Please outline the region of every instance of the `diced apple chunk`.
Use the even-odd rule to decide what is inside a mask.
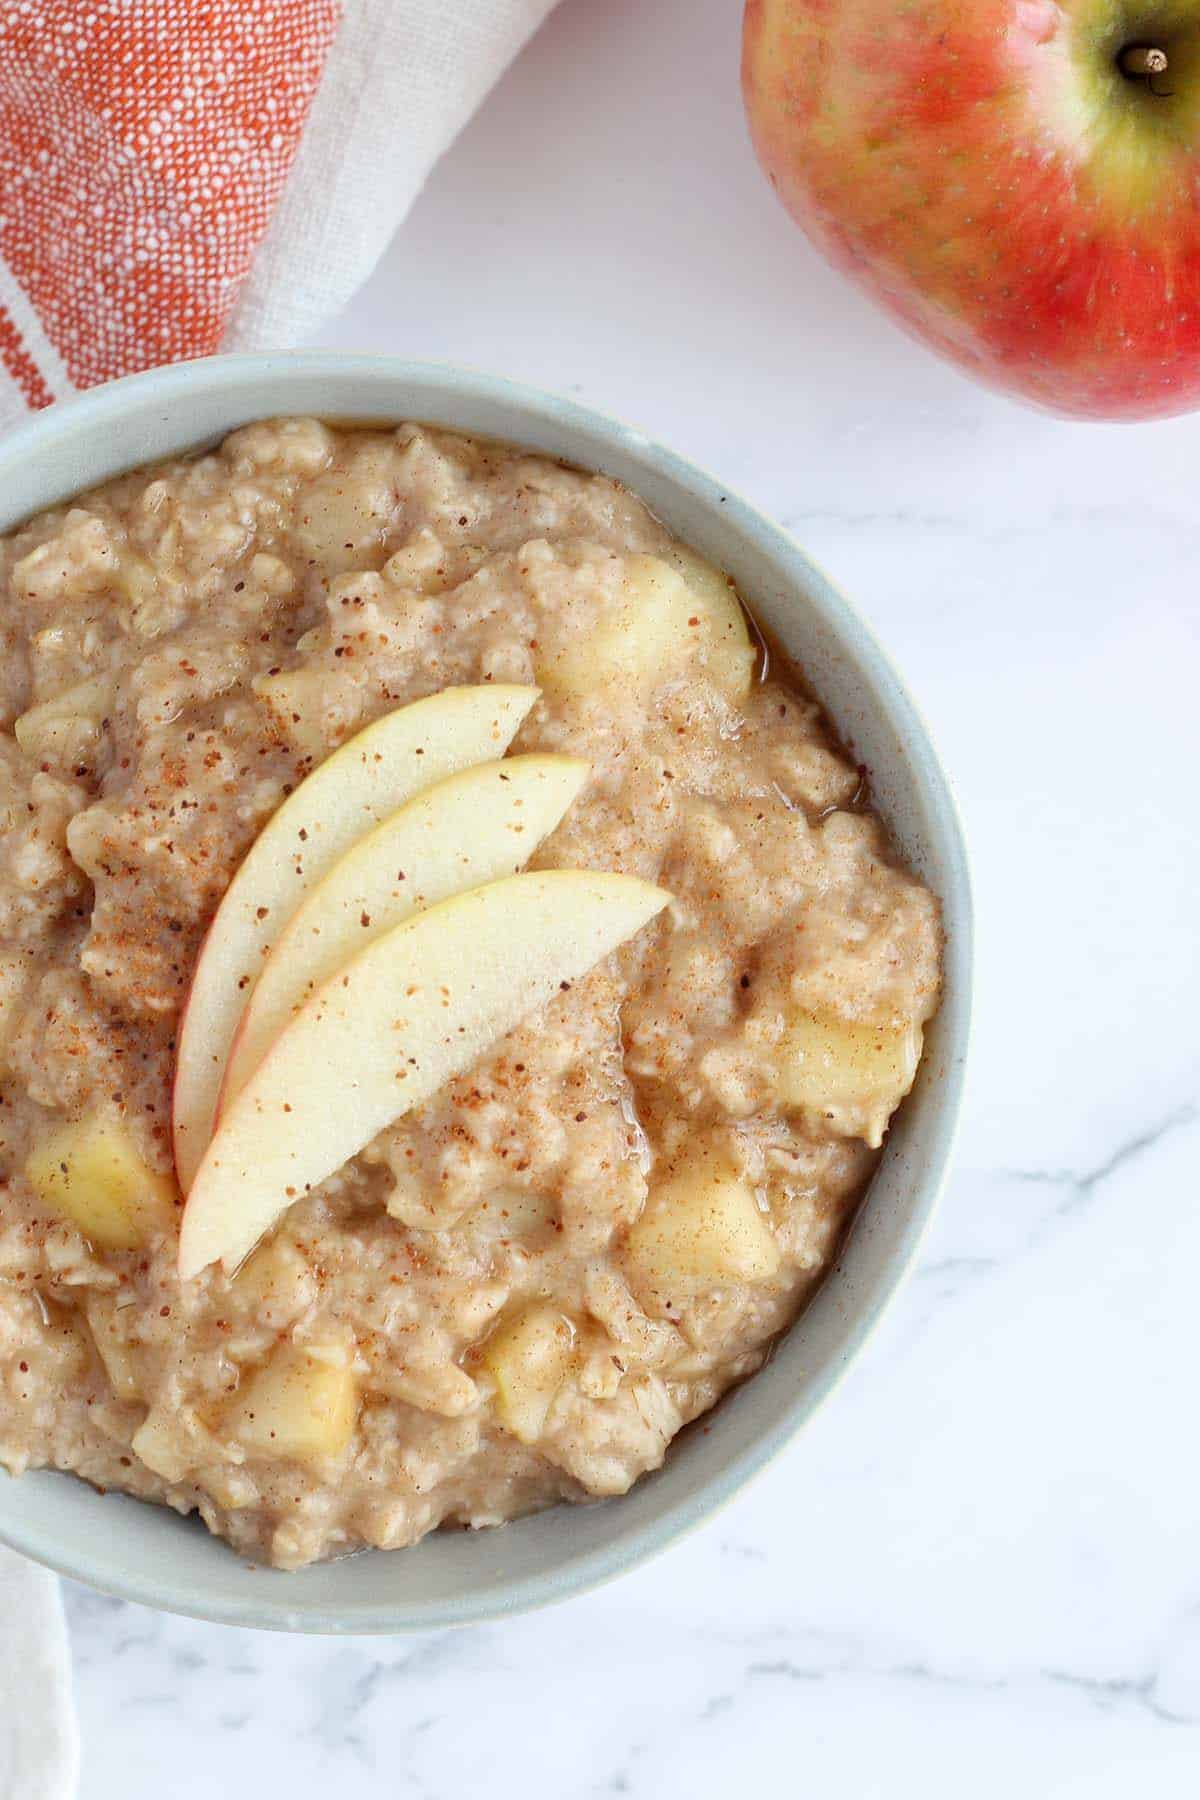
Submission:
[[[704,622],[700,653],[713,680],[732,701],[742,700],[750,689],[757,658],[746,615],[732,580],[695,551],[683,546],[675,546],[663,559],[682,576],[699,605]]]
[[[310,1304],[316,1293],[316,1283],[309,1263],[294,1243],[284,1236],[277,1236],[254,1252],[238,1272],[234,1281],[234,1291],[254,1312],[259,1321],[277,1328],[292,1321]]]
[[[358,1409],[357,1385],[348,1359],[340,1346],[330,1348],[282,1345],[247,1380],[228,1419],[240,1443],[250,1451],[305,1462],[343,1455],[353,1435]]]
[[[779,1046],[776,1090],[783,1105],[830,1115],[848,1112],[860,1123],[867,1142],[877,1148],[892,1112],[912,1086],[921,1054],[922,1033],[916,1025],[903,1029],[852,1023],[825,1015],[803,1013],[793,1017]]]
[[[534,1443],[541,1434],[553,1400],[571,1372],[575,1361],[575,1327],[565,1315],[549,1305],[535,1304],[502,1321],[485,1343],[482,1361],[495,1380],[498,1415],[503,1426],[523,1443]]]
[[[252,684],[256,694],[263,700],[275,729],[283,739],[305,755],[316,760],[324,755],[326,747],[323,725],[323,671],[309,668],[282,671],[257,677]]]
[[[112,1295],[95,1293],[88,1299],[86,1311],[89,1327],[99,1356],[107,1374],[115,1396],[122,1401],[135,1402],[143,1397],[137,1359],[130,1346],[121,1325],[120,1308]]]
[[[104,718],[113,705],[115,686],[111,676],[94,676],[31,708],[15,720],[13,730],[22,752],[34,761],[61,766],[72,766],[86,761],[99,742]]]
[[[649,1291],[661,1302],[688,1295],[700,1288],[730,1281],[754,1282],[771,1278],[779,1269],[781,1256],[767,1218],[759,1209],[753,1189],[727,1159],[714,1153],[694,1156],[651,1192],[645,1209],[626,1239],[626,1255],[636,1288]]]
[[[170,1231],[175,1217],[175,1187],[171,1178],[150,1168],[141,1156],[127,1127],[116,1117],[99,1111],[52,1130],[26,1159],[25,1174],[42,1203],[76,1225],[93,1244],[104,1249],[125,1250],[143,1247],[157,1233]]]
[[[211,1470],[214,1463],[230,1454],[227,1447],[214,1437],[205,1419],[192,1405],[180,1404],[178,1396],[168,1392],[150,1410],[130,1441],[132,1451],[146,1467],[167,1483],[177,1484],[203,1464]]]
[[[539,680],[547,690],[562,695],[587,694],[603,687],[620,686],[645,695],[672,671],[698,656],[718,686],[732,699],[741,699],[748,689],[755,658],[746,621],[734,590],[719,573],[690,552],[672,552],[675,566],[660,557],[638,553],[627,558],[625,579],[619,599],[595,630],[578,644],[562,647],[539,667]]]
[[[165,1481],[172,1483],[181,1481],[194,1464],[194,1452],[187,1432],[177,1417],[152,1409],[131,1439],[131,1449],[143,1464]]]

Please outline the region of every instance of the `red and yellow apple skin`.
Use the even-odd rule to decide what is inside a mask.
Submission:
[[[981,380],[1061,415],[1135,421],[1200,407],[1200,0],[826,0],[748,0],[744,24],[742,89],[757,155],[788,210],[835,265],[851,275],[915,335]],[[1162,47],[1168,70],[1153,78],[1122,73],[1119,58],[1133,45]]]

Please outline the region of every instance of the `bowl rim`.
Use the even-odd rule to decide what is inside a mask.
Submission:
[[[863,1350],[905,1280],[947,1179],[960,1119],[972,1017],[974,906],[965,835],[956,795],[920,709],[869,625],[790,533],[722,481],[629,423],[567,397],[448,361],[412,360],[365,351],[299,351],[226,354],[179,363],[126,377],[56,403],[0,439],[0,484],[7,468],[64,453],[72,439],[121,420],[143,400],[181,408],[197,396],[234,398],[245,385],[297,371],[334,384],[367,378],[410,385],[423,401],[462,396],[494,404],[514,414],[512,441],[519,443],[521,417],[569,431],[582,441],[578,467],[601,466],[605,451],[616,452],[723,520],[723,527],[753,544],[768,545],[795,595],[816,610],[838,644],[847,644],[919,753],[913,778],[940,824],[945,877],[940,899],[953,918],[953,942],[947,945],[947,975],[953,962],[955,1001],[941,1079],[925,1125],[925,1177],[907,1209],[904,1240],[872,1299],[847,1322],[836,1359],[803,1387],[723,1470],[703,1480],[649,1522],[617,1534],[611,1543],[580,1554],[562,1569],[498,1581],[492,1593],[408,1606],[394,1600],[345,1612],[334,1606],[278,1601],[257,1592],[243,1600],[205,1598],[202,1581],[183,1575],[176,1581],[115,1575],[88,1546],[65,1546],[32,1515],[16,1524],[0,1519],[0,1543],[109,1596],[199,1620],[267,1630],[327,1634],[395,1634],[496,1620],[548,1606],[601,1586],[667,1549],[720,1511],[782,1452],[834,1391]],[[115,458],[105,480],[155,458]],[[34,503],[23,517],[69,497],[55,492]],[[430,412],[415,404],[408,415],[438,424],[436,403]],[[504,1527],[507,1531],[535,1525],[537,1516]],[[395,407],[384,405],[379,420],[396,417]],[[197,447],[212,439],[198,429]]]

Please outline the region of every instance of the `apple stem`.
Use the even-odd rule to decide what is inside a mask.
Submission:
[[[1131,45],[1123,49],[1118,58],[1118,66],[1122,73],[1129,77],[1151,77],[1165,73],[1168,67],[1168,56],[1162,49],[1154,46]]]

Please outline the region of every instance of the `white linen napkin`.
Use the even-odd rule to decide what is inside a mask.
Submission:
[[[368,276],[438,160],[516,54],[553,7],[555,0],[422,0],[347,0],[344,22],[330,52],[301,143],[278,204],[230,320],[224,348],[253,349],[293,345],[342,306]]]
[[[79,1762],[78,1736],[71,1691],[69,1651],[58,1581],[51,1573],[0,1547],[0,1800],[71,1800],[76,1791]]]
[[[549,0],[287,0],[138,0],[137,5],[78,6],[78,18],[62,26],[63,0],[24,0],[0,15],[0,424],[85,387],[161,363],[230,349],[281,348],[294,344],[344,303],[369,273],[443,151],[555,2]]]

